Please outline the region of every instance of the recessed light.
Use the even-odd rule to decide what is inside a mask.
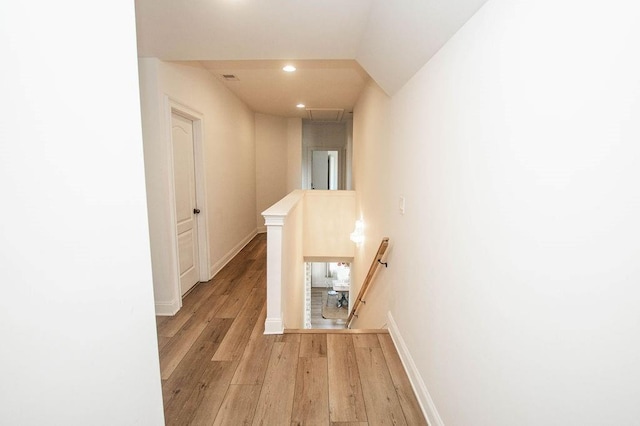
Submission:
[[[295,106],[298,108],[304,108],[305,106],[305,104],[300,103]]]
[[[296,71],[296,67],[292,65],[287,65],[281,69],[286,72],[292,72]]]

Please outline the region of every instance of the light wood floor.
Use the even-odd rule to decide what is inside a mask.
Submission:
[[[361,425],[426,425],[425,421],[390,336],[385,333],[336,334],[328,330],[317,330],[313,333],[290,333],[282,335],[264,335],[266,280],[266,235],[261,233],[210,282],[198,284],[184,299],[182,308],[174,317],[157,317],[160,360],[166,425]]]
[[[311,312],[310,318],[311,328],[316,329],[346,329],[346,320],[330,319],[326,319],[322,317],[323,298],[323,294],[330,290],[326,288],[312,287],[311,290]]]

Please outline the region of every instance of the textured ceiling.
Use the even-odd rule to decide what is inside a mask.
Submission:
[[[138,51],[140,57],[154,57],[170,61],[199,61],[214,74],[230,73],[238,75],[240,81],[224,83],[256,111],[278,115],[299,116],[300,112],[293,112],[288,102],[303,102],[312,107],[338,107],[350,110],[365,82],[366,72],[391,96],[488,0],[179,0],[136,0]],[[295,61],[300,71],[286,77],[280,73],[281,62]],[[268,101],[281,98],[282,103]]]

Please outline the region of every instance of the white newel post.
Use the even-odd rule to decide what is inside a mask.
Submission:
[[[282,254],[283,228],[286,215],[277,214],[271,215],[263,213],[267,230],[267,314],[265,322],[265,334],[282,334],[284,330],[283,312],[282,305]]]

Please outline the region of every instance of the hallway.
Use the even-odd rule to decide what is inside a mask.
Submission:
[[[255,424],[274,425],[338,425],[343,424],[374,425],[382,424],[417,425],[426,423],[389,334],[384,329],[377,333],[318,330],[280,335],[264,335],[266,284],[266,234],[259,234],[211,281],[197,285],[184,299],[182,308],[174,317],[157,317],[163,397],[166,424],[221,425]]]

